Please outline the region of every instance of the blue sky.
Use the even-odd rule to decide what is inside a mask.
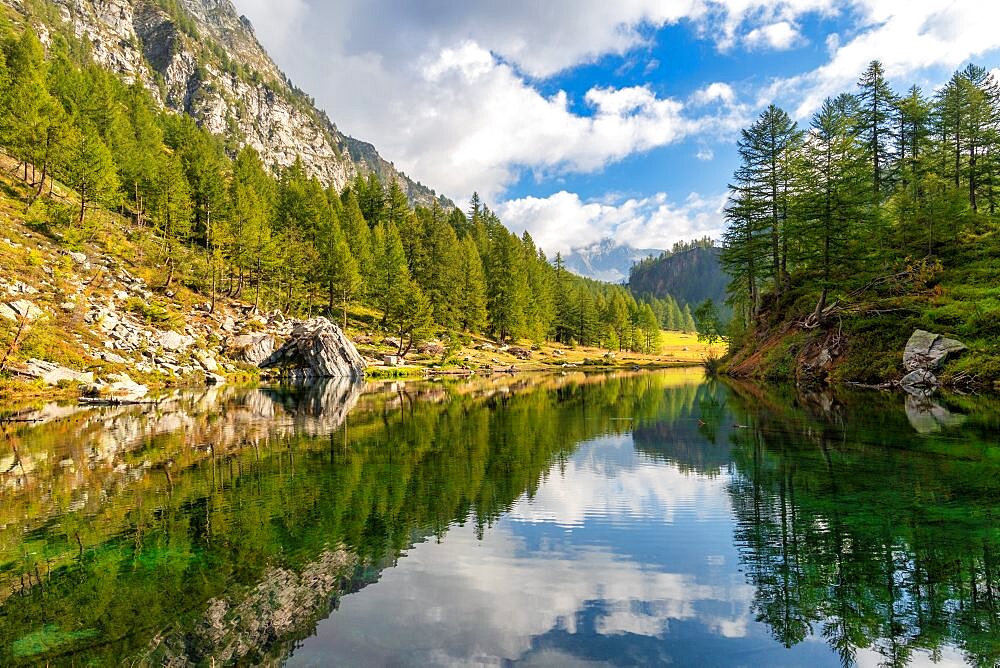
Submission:
[[[521,0],[478,2],[371,0],[233,0],[252,21],[262,43],[291,78],[314,97],[344,132],[371,142],[403,171],[463,205],[475,189],[513,230],[529,230],[545,250],[567,252],[610,237],[639,248],[665,248],[678,240],[719,233],[726,185],[736,164],[735,143],[739,131],[769,103],[779,104],[804,124],[825,96],[851,89],[868,60],[879,58],[899,91],[915,82],[929,91],[970,60],[994,69],[1000,62],[1000,2],[925,0],[786,0],[778,3],[759,0]]]

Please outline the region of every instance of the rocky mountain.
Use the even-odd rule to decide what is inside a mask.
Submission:
[[[395,169],[372,145],[343,134],[307,94],[296,88],[274,63],[258,41],[248,18],[239,15],[230,0],[0,0],[1,4],[13,9],[14,19],[31,23],[46,46],[60,33],[86,43],[95,61],[131,82],[138,78],[166,108],[192,116],[200,125],[226,138],[229,147],[253,146],[267,164],[283,168],[300,156],[309,173],[339,189],[358,174],[376,173],[383,183],[397,182],[414,204],[428,205],[436,200],[446,207],[454,206],[448,199]]]
[[[713,246],[695,245],[676,252],[664,252],[656,257],[646,259],[632,267],[629,280],[630,289],[634,295],[651,294],[660,298],[670,294],[681,303],[693,307],[710,297],[719,306],[724,304],[729,277],[722,268],[719,259],[721,249]]]
[[[627,279],[633,264],[650,256],[658,256],[662,251],[653,249],[636,249],[626,244],[622,244],[611,238],[606,238],[593,244],[576,249],[564,258],[567,269],[581,276],[614,283],[619,283]]]

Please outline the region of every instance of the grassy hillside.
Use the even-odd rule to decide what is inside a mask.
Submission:
[[[280,337],[282,314],[255,310],[249,301],[218,294],[215,310],[210,312],[210,293],[197,268],[208,266],[208,252],[196,246],[179,246],[177,261],[190,269],[167,289],[163,288],[162,237],[136,226],[132,217],[104,209],[92,209],[83,225],[61,219],[60,212],[76,209],[77,195],[56,182],[51,197],[31,204],[34,190],[20,178],[16,161],[0,152],[0,267],[0,309],[14,302],[29,302],[36,311],[31,319],[0,317],[0,401],[57,395],[76,396],[80,388],[72,382],[54,388],[18,375],[27,360],[37,358],[102,378],[125,372],[137,381],[157,387],[204,383],[204,370],[198,360],[207,356],[219,362],[219,372],[233,380],[258,380],[259,369],[226,357],[226,340],[235,335],[268,332]],[[381,357],[396,350],[379,332],[380,313],[367,306],[351,305],[347,331],[370,362],[373,377],[449,372],[458,373],[516,368],[520,371],[571,368],[598,368],[699,363],[708,349],[691,334],[663,332],[663,348],[656,354],[614,352],[595,346],[533,345],[530,340],[514,341],[507,347],[480,335],[465,334],[451,343],[432,339],[409,356],[405,367],[384,367]],[[152,334],[148,343],[132,351],[107,348],[114,338],[93,315],[106,310]],[[150,362],[163,353],[154,343],[156,335],[167,330],[187,334],[195,340],[190,348],[169,358],[173,369]],[[529,351],[529,360],[517,348]]]
[[[904,374],[902,351],[915,328],[955,337],[970,347],[967,353],[948,362],[939,377],[945,384],[1000,388],[1000,272],[996,266],[1000,255],[1000,239],[992,232],[978,237],[976,243],[962,244],[935,261],[908,261],[872,281],[868,288],[837,294],[831,316],[822,326],[812,329],[804,325],[813,313],[820,290],[798,284],[778,303],[771,302],[751,331],[736,335],[727,368],[731,375],[770,380],[795,381],[817,380],[807,365],[823,348],[834,353],[834,362],[825,378],[830,381],[876,384],[900,380]]]

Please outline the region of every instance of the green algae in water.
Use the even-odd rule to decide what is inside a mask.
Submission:
[[[76,631],[62,631],[58,625],[48,624],[41,629],[27,635],[13,643],[13,655],[19,659],[25,659],[58,649],[79,641],[86,640],[96,637],[99,632],[95,629],[87,629]]]

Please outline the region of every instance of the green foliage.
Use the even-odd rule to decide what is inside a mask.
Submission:
[[[266,166],[253,148],[229,146],[184,115],[165,113],[139,81],[127,85],[91,61],[86,45],[59,33],[46,53],[37,37],[29,29],[3,39],[0,79],[0,145],[20,162],[18,173],[34,194],[27,216],[33,224],[73,245],[102,238],[112,251],[117,238],[129,237],[141,251],[142,260],[157,267],[156,286],[169,291],[175,281],[206,294],[213,305],[220,294],[260,309],[282,309],[293,314],[335,313],[346,327],[351,306],[374,307],[373,319],[385,333],[400,338],[400,353],[423,340],[447,332],[488,333],[501,340],[570,341],[622,350],[657,351],[660,326],[693,332],[693,320],[673,298],[633,297],[625,288],[584,279],[567,273],[558,255],[553,265],[529,235],[514,236],[476,194],[466,215],[439,207],[412,207],[399,182],[382,183],[374,170],[359,175],[341,192],[325,189],[298,158],[285,168]],[[182,3],[172,0],[157,1],[186,39],[198,37]],[[86,215],[101,208],[117,210],[121,222],[111,234],[100,225],[103,216]],[[171,317],[155,307],[130,306],[151,325]],[[220,47],[208,40],[203,48],[219,57]],[[677,254],[702,246],[676,246]],[[71,217],[62,209],[75,206]]]
[[[167,307],[156,301],[149,301],[136,297],[131,297],[124,303],[124,308],[138,317],[143,322],[164,329],[176,329],[183,326],[183,319],[178,313],[170,311]]]
[[[843,325],[855,357],[836,373],[845,379],[874,382],[898,376],[900,343],[917,326],[963,337],[977,354],[988,357],[989,341],[997,336],[997,296],[994,291],[1000,215],[995,174],[1000,147],[1000,86],[986,69],[972,64],[954,75],[930,101],[914,86],[901,98],[887,86],[881,64],[874,60],[859,79],[859,93],[828,98],[813,118],[809,132],[799,140],[792,125],[780,124],[789,142],[757,141],[763,127],[784,113],[771,108],[744,134],[740,144],[742,161],[730,193],[722,262],[732,278],[728,293],[745,329],[766,328],[793,319],[817,326],[844,310]],[[758,178],[773,174],[776,164],[783,171],[779,179]],[[868,311],[893,315],[869,317]]]

